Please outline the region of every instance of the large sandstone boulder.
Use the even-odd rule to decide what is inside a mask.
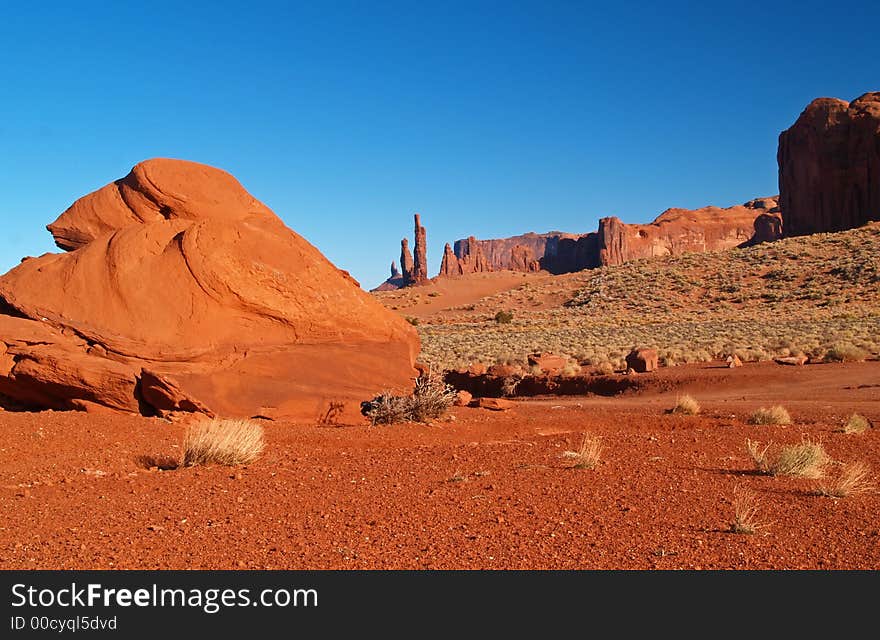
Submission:
[[[850,229],[872,221],[880,221],[880,92],[866,94],[851,103],[833,98],[818,98],[810,103],[791,127],[780,134],[777,158],[779,169],[780,201],[785,236],[793,236]]]
[[[305,421],[328,419],[361,421],[360,402],[387,388],[410,389],[420,340],[412,326],[383,307],[247,191],[230,174],[208,166],[179,160],[155,159],[137,164],[128,176],[78,200],[48,227],[64,252],[29,259],[0,278],[0,342],[5,352],[0,359],[0,395],[30,407],[81,408],[80,400],[124,411],[195,411],[238,417],[259,415]]]
[[[657,369],[659,365],[658,354],[656,349],[648,348],[635,348],[626,357],[626,361],[627,367],[637,373],[643,373],[653,371]]]

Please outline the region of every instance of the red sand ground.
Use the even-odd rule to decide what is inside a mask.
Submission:
[[[779,444],[799,442],[803,436],[820,439],[835,461],[863,461],[880,471],[880,427],[854,436],[835,431],[854,410],[880,423],[880,362],[785,367],[768,363],[729,370],[714,364],[665,369],[649,375],[657,384],[639,394],[613,398],[559,397],[522,400],[510,412],[498,413],[472,408],[453,408],[452,420],[426,425],[359,427],[305,426],[266,422],[267,448],[261,459],[246,468],[210,467],[150,471],[150,456],[179,458],[184,427],[157,419],[67,412],[0,413],[0,569],[41,568],[389,569],[394,568],[727,569],[880,569],[880,494],[875,492],[835,499],[810,494],[819,481],[756,475],[744,447],[746,438]],[[756,535],[729,534],[734,486],[751,488],[760,500],[759,519],[770,525]],[[585,431],[602,436],[606,448],[596,470],[571,469],[561,453],[577,448]],[[789,409],[796,422],[790,426],[753,426],[745,418],[755,408],[779,402]],[[700,417],[666,415],[678,393],[687,391],[702,403]]]

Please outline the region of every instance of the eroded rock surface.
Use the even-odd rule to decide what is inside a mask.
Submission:
[[[64,252],[29,259],[0,277],[0,395],[28,407],[81,408],[80,400],[122,411],[194,411],[239,417],[266,415],[303,421],[361,419],[359,403],[385,388],[410,389],[420,342],[414,328],[366,294],[348,273],[340,270],[249,193],[230,174],[203,164],[158,158],[137,164],[128,176],[78,200],[48,227]]]

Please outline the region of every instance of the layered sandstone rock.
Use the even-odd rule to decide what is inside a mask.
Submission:
[[[620,264],[629,260],[691,252],[719,250],[778,239],[782,234],[776,196],[756,199],[729,208],[707,207],[695,210],[669,209],[649,224],[627,224],[615,217],[601,218],[598,231],[584,234],[553,232],[542,234],[531,233],[500,239],[478,240],[473,237],[456,241],[453,249],[446,245],[440,275],[448,277],[492,271],[509,270],[527,272],[543,270],[556,274],[568,273],[601,266]]]
[[[259,415],[303,421],[340,420],[361,421],[360,403],[385,388],[410,389],[420,340],[412,326],[383,307],[247,191],[230,174],[202,164],[156,158],[136,165],[128,176],[78,200],[49,227],[59,246],[70,252],[29,259],[0,278],[0,395],[24,406],[66,409],[96,406],[146,413],[190,411],[238,417]]]
[[[872,221],[880,221],[880,92],[867,93],[851,103],[833,98],[820,98],[811,102],[791,127],[780,134],[777,158],[779,169],[780,203],[785,236],[793,236],[850,229]]]
[[[480,273],[494,271],[484,252],[483,251],[483,241],[477,241],[473,235],[467,239],[455,241],[455,250],[450,250],[448,242],[445,246],[443,260],[441,264],[440,273],[446,276],[457,276],[474,273]]]
[[[688,253],[722,250],[747,244],[755,234],[755,220],[760,215],[775,208],[773,198],[763,198],[728,208],[706,207],[695,210],[673,208],[665,211],[650,224],[625,224],[615,217],[600,219],[597,241],[600,265],[618,265],[630,260]]]

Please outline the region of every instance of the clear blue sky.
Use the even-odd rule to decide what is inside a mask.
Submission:
[[[753,3],[421,2],[70,2],[2,3],[0,20],[0,273],[17,264],[21,257],[55,250],[45,226],[75,199],[123,175],[138,161],[157,156],[194,160],[226,169],[337,265],[350,271],[367,289],[381,283],[404,235],[412,236],[412,212],[420,211],[428,232],[429,272],[437,273],[444,243],[471,234],[484,238],[552,230],[593,231],[600,216],[616,215],[629,222],[646,222],[668,207],[726,206],[777,192],[776,139],[814,96],[854,97],[880,88],[880,2]]]

